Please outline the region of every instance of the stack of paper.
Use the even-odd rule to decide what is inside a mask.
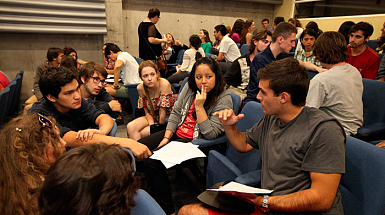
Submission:
[[[242,193],[261,194],[270,194],[274,191],[272,190],[263,189],[259,188],[256,188],[245,185],[235,182],[231,182],[227,184],[218,189],[206,189],[211,191],[226,192],[231,192],[233,191]]]
[[[188,160],[194,158],[202,157],[206,157],[206,156],[198,147],[198,145],[195,145],[191,143],[185,143],[174,141],[172,141],[160,149],[154,152],[152,156],[150,158],[158,160],[160,160],[164,165],[167,169],[177,164],[179,164],[186,160]]]

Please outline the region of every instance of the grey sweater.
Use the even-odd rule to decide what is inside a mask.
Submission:
[[[198,139],[202,138],[207,139],[215,139],[224,132],[224,128],[216,116],[213,116],[214,113],[225,109],[232,109],[232,100],[229,91],[225,90],[223,93],[218,96],[216,104],[208,109],[206,112],[208,116],[208,119],[200,123],[196,123],[194,128],[194,132],[193,139]],[[181,126],[188,114],[190,108],[195,97],[195,93],[189,88],[188,84],[186,84],[179,96],[178,99],[174,105],[170,116],[168,122],[166,129],[172,131],[174,134],[178,127]]]

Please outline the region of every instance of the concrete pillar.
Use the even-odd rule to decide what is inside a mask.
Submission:
[[[124,21],[122,13],[122,0],[106,0],[105,3],[106,20],[107,28],[107,35],[104,35],[104,43],[108,42],[117,44],[123,51],[124,47],[124,36],[123,25]]]

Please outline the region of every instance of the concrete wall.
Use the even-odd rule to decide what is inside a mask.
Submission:
[[[138,57],[138,37],[137,30],[139,23],[147,17],[148,11],[151,7],[157,7],[161,12],[161,18],[156,26],[162,35],[170,32],[176,40],[177,37],[183,43],[188,44],[189,37],[193,34],[198,34],[200,29],[205,29],[209,32],[211,40],[214,40],[213,32],[216,25],[221,24],[232,27],[235,20],[239,18],[244,19],[253,19],[257,28],[262,28],[260,21],[265,18],[273,19],[274,5],[258,3],[243,2],[224,0],[192,0],[188,1],[178,0],[159,1],[151,0],[123,0],[124,42],[125,50]]]
[[[63,48],[69,46],[73,48],[77,51],[79,58],[80,58],[86,61],[91,61],[91,60],[103,63],[102,53],[103,37],[102,35],[61,35],[39,34],[26,34],[0,33],[0,69],[12,79],[14,79],[16,75],[20,70],[24,70],[24,74],[22,88],[20,97],[22,100],[27,98],[33,94],[32,88],[35,70],[38,65],[43,63],[46,59],[46,55],[48,48],[53,47]]]

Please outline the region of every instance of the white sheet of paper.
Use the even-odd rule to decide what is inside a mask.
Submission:
[[[175,164],[179,164],[184,161],[192,158],[201,157],[205,157],[205,156],[198,148],[198,146],[191,143],[183,143],[175,141],[172,141],[157,151],[156,150],[150,158],[160,160],[163,162],[171,163]],[[166,168],[168,167],[165,164]]]
[[[208,190],[221,192],[224,191],[234,191],[243,193],[260,194],[269,194],[273,192],[273,190],[262,189],[260,188],[256,188],[245,185],[235,182],[231,182],[218,189],[206,189]]]

